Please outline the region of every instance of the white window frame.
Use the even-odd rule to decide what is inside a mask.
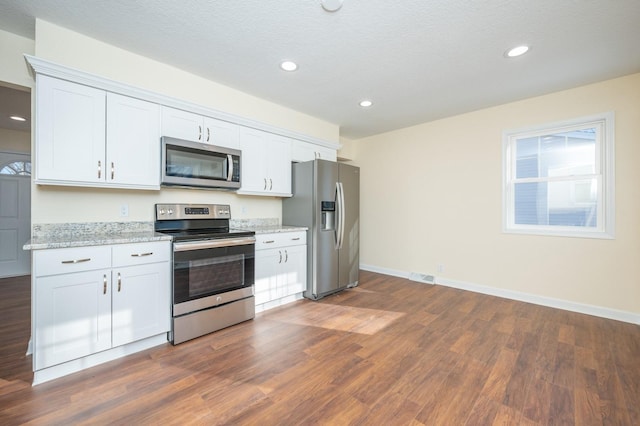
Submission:
[[[519,129],[503,131],[503,229],[504,233],[610,239],[615,238],[615,186],[614,127],[615,117],[613,111],[595,115]],[[588,177],[594,177],[598,180],[597,223],[595,227],[580,227],[570,226],[515,224],[515,184],[525,182],[551,182],[570,179],[575,179],[575,176],[555,178],[553,177],[517,179],[515,174],[516,162],[515,143],[520,139],[570,131],[596,127],[596,170],[594,175],[584,175]]]

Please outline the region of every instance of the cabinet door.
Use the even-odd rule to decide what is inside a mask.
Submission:
[[[269,182],[269,191],[271,195],[291,196],[291,139],[278,135],[269,135],[268,140],[268,149],[266,153],[267,171]]]
[[[35,328],[34,369],[37,370],[102,351],[111,348],[111,273],[108,269],[37,278],[35,282]]]
[[[208,117],[204,117],[204,142],[212,145],[236,149],[240,149],[239,138],[239,126],[236,124]]]
[[[112,339],[114,347],[118,346],[166,332],[170,331],[170,264],[166,262],[119,268],[113,271]]]
[[[35,155],[36,175],[35,179],[36,183],[105,182],[105,101],[106,95],[104,91],[38,74],[36,89],[36,122]]]
[[[204,131],[203,124],[203,117],[199,115],[181,110],[162,106],[162,136],[166,136],[198,142],[203,142]]]
[[[259,305],[277,298],[275,296],[277,292],[277,282],[280,264],[282,260],[281,252],[275,248],[271,250],[260,250],[255,252],[255,304]]]
[[[111,93],[107,94],[107,182],[117,186],[156,189],[160,189],[160,105]]]
[[[335,149],[333,149],[321,146],[316,145],[315,148],[317,154],[316,154],[318,159],[322,159],[330,161],[337,161],[337,153]]]
[[[240,145],[242,152],[242,160],[241,171],[242,187],[239,193],[245,193],[258,195],[281,196],[291,196],[291,143],[289,138],[253,129],[240,127]]]
[[[249,128],[242,127],[240,130],[240,149],[242,150],[241,167],[241,182],[242,186],[240,192],[246,192],[258,194],[268,193],[267,166],[266,151],[267,141],[265,132]]]
[[[306,290],[306,274],[307,270],[306,265],[307,245],[299,245],[297,246],[291,246],[283,248],[285,260],[283,264],[283,268],[282,277],[284,277],[284,282],[282,285],[282,297],[295,294],[300,293]]]
[[[292,140],[292,161],[297,162],[313,161],[315,159],[322,159],[336,162],[337,158],[336,150],[322,146],[298,140]]]

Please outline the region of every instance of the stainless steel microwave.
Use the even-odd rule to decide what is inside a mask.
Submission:
[[[183,140],[170,137],[161,137],[161,144],[162,153],[161,158],[162,165],[161,182],[163,186],[177,186],[197,188],[210,188],[234,190],[239,189],[241,185],[240,171],[241,161],[241,151],[239,150]]]

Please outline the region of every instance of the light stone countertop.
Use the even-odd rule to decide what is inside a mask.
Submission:
[[[309,229],[306,227],[297,226],[279,225],[275,225],[273,226],[249,227],[245,229],[253,230],[257,235],[260,234],[279,233],[290,232],[305,231]]]
[[[281,225],[278,218],[268,218],[264,219],[249,219],[231,220],[230,226],[235,229],[244,229],[253,231],[257,234],[277,233],[286,232],[306,231],[309,228],[301,226],[297,226]]]
[[[95,223],[39,224],[33,226],[32,239],[23,246],[23,250],[35,250],[105,245],[161,241],[171,241],[171,236],[153,231],[153,222],[99,222]]]
[[[161,241],[172,241],[171,236],[161,233],[155,232],[153,222],[98,222],[90,223],[37,224],[33,226],[32,239],[23,246],[23,250],[35,250],[105,245]],[[231,221],[231,227],[237,229],[244,229],[253,231],[257,234],[279,233],[286,232],[306,231],[308,227],[280,225],[278,219],[252,219],[248,220]]]

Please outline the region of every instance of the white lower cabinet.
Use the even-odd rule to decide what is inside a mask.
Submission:
[[[34,371],[111,348],[111,270],[98,270],[92,271],[36,278],[35,298],[36,308],[34,362]]]
[[[298,295],[306,290],[306,231],[296,231],[256,235],[255,270],[255,289],[256,305],[269,307],[278,305],[283,299]]]
[[[170,242],[151,242],[108,246],[45,250],[39,250],[34,253],[33,305],[34,343],[34,371],[53,366],[170,331]]]
[[[114,280],[112,298],[112,345],[115,347],[168,331],[170,327],[170,285],[166,265],[162,263],[158,264],[151,264],[113,269],[112,276]]]

